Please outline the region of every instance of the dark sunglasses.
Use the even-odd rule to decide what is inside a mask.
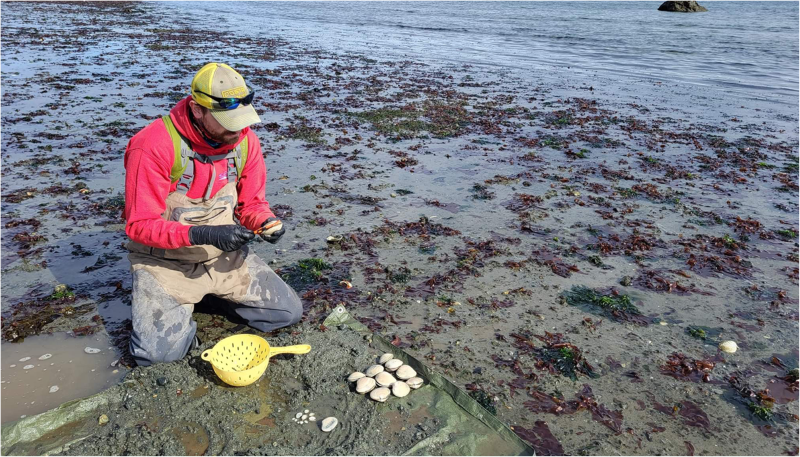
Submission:
[[[251,105],[255,94],[253,90],[248,87],[250,93],[246,96],[242,98],[225,97],[223,98],[214,96],[206,93],[199,90],[195,90],[196,92],[204,95],[210,98],[216,102],[216,106],[212,109],[220,109],[229,110],[236,109],[240,105]]]

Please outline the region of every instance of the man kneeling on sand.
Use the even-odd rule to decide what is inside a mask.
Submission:
[[[139,365],[179,360],[198,344],[192,313],[195,306],[207,293],[227,300],[232,310],[252,327],[265,332],[297,323],[302,315],[301,301],[294,290],[272,271],[264,261],[248,250],[246,244],[258,234],[269,243],[276,243],[285,231],[265,200],[266,168],[258,138],[248,126],[261,122],[253,106],[254,92],[234,69],[224,64],[210,63],[199,70],[191,82],[191,95],[179,102],[169,114],[145,127],[129,141],[125,155],[126,182],[125,193],[126,232],[132,241],[128,244],[133,280],[131,353]]]

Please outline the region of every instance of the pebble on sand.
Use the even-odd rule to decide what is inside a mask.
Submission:
[[[59,390],[59,386],[55,385],[53,386],[51,386],[49,390],[49,393],[54,393],[58,391]]]
[[[90,347],[86,347],[84,350],[85,353],[90,354],[95,354],[100,352],[100,349]]]

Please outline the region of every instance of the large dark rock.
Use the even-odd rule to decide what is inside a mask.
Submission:
[[[680,12],[703,12],[708,11],[706,8],[700,5],[695,1],[666,1],[660,5],[658,9],[659,11]]]

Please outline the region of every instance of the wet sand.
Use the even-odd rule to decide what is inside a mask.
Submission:
[[[499,418],[525,435],[543,420],[568,454],[797,454],[797,381],[783,379],[798,365],[797,105],[734,98],[728,94],[663,81],[619,79],[566,69],[522,74],[498,68],[424,64],[309,49],[278,38],[236,40],[222,34],[210,36],[236,50],[234,64],[259,91],[260,134],[268,168],[267,198],[289,230],[278,246],[255,242],[251,247],[294,285],[306,300],[305,332],[313,332],[338,303],[461,386],[492,398]],[[2,262],[3,378],[6,382],[7,345],[26,347],[28,333],[107,333],[119,349],[128,345],[130,284],[122,224],[123,154],[128,138],[185,96],[193,71],[207,60],[231,60],[190,30],[175,28],[150,5],[66,5],[8,4],[3,14]],[[242,329],[216,314],[198,315],[201,339],[210,345],[223,329]],[[716,346],[725,339],[738,342],[736,354],[719,353]],[[310,271],[298,262],[317,257],[330,267]],[[54,292],[57,284],[66,284],[73,295]],[[591,287],[595,300],[576,292]],[[105,360],[94,368],[112,371]]]

